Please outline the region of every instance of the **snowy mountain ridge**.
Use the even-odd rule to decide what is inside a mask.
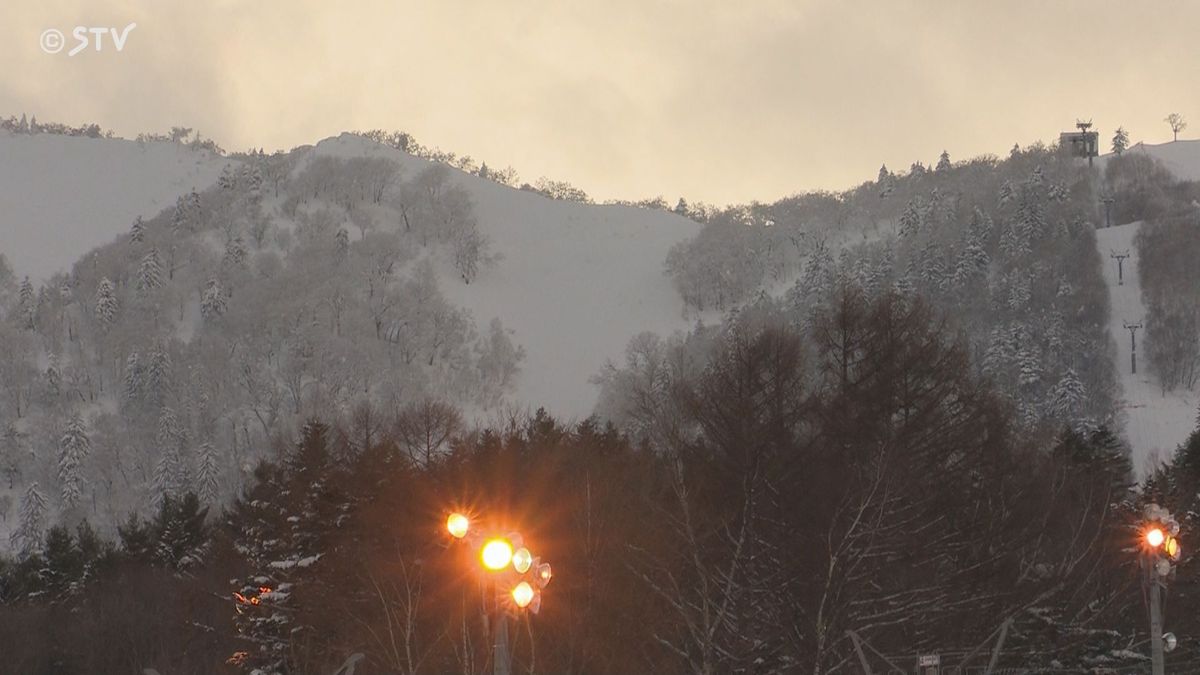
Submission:
[[[75,137],[47,134],[19,135],[0,130],[0,252],[6,256],[18,277],[30,276],[35,282],[48,280],[54,273],[70,271],[71,266],[90,250],[126,232],[137,215],[148,218],[171,206],[176,198],[193,190],[202,190],[213,184],[229,160],[204,151],[194,151],[178,143],[133,141],[121,139]]]

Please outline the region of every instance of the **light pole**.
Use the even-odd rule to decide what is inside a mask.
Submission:
[[[474,526],[470,517],[455,511],[447,517],[446,530],[455,539],[466,543],[471,551],[476,552],[483,576],[479,578],[485,588],[484,607],[488,630],[492,636],[493,675],[509,675],[511,667],[511,655],[508,628],[509,615],[528,610],[535,615],[540,611],[542,592],[554,576],[550,564],[533,555],[518,532],[501,533]],[[487,604],[490,596],[490,610]]]
[[[1153,675],[1164,675],[1165,652],[1173,650],[1178,642],[1172,633],[1163,634],[1162,593],[1166,586],[1166,579],[1173,574],[1172,562],[1177,562],[1182,554],[1178,540],[1179,524],[1166,509],[1154,504],[1145,506],[1144,514],[1146,522],[1143,527],[1141,565],[1143,569],[1145,582],[1148,586],[1150,619],[1150,635]]]

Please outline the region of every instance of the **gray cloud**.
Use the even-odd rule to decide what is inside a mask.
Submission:
[[[1137,140],[1166,141],[1165,113],[1176,110],[1200,120],[1200,94],[1195,87],[1200,49],[1185,29],[1200,19],[1200,4],[1089,2],[757,2],[624,0],[510,3],[365,1],[341,6],[312,0],[225,0],[213,3],[65,0],[47,3],[8,3],[0,15],[0,112],[71,122],[94,121],[128,135],[183,123],[231,148],[288,148],[351,128],[405,128],[427,143],[516,168],[529,180],[544,175],[571,180],[599,197],[678,196],[720,202],[770,198],[803,189],[845,187],[872,177],[881,162],[902,169],[915,160],[932,161],[944,147],[956,158],[1006,151],[1013,143],[1052,138],[1078,116],[1092,117],[1103,132],[1124,124]],[[130,23],[139,23],[124,54],[45,55],[36,41],[43,28]]]

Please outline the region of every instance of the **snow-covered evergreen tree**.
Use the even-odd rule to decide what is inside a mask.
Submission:
[[[35,328],[37,305],[33,287],[28,276],[25,276],[20,284],[18,294],[18,304],[24,327],[30,330]]]
[[[1032,345],[1022,345],[1017,354],[1017,361],[1019,369],[1019,383],[1022,388],[1027,388],[1035,386],[1042,380],[1042,366],[1039,353]]]
[[[126,360],[123,376],[123,394],[125,402],[135,402],[141,400],[143,393],[143,375],[138,353],[134,351],[129,354]]]
[[[233,190],[237,185],[237,175],[234,171],[232,165],[226,164],[218,178],[218,187],[223,190]]]
[[[335,259],[339,264],[345,260],[348,254],[349,246],[349,237],[348,230],[344,227],[340,227],[335,235]]]
[[[952,167],[952,166],[948,152],[944,149],[939,158],[939,160],[935,168],[935,171],[940,172],[948,172]]]
[[[130,232],[130,242],[133,244],[139,244],[143,242],[145,237],[145,225],[141,215],[137,216],[132,224]]]
[[[60,484],[61,498],[64,509],[69,509],[75,506],[81,498],[84,479],[81,473],[81,466],[89,453],[91,446],[84,421],[76,411],[68,420],[59,444],[58,476]]]
[[[913,199],[908,202],[900,218],[899,225],[899,236],[903,239],[911,239],[917,236],[922,227],[922,218],[921,205],[917,199]]]
[[[180,496],[189,489],[189,471],[183,454],[184,432],[173,410],[165,405],[160,411],[155,438],[160,457],[156,464],[153,479],[154,494],[153,499],[158,504],[164,496]]]
[[[226,309],[226,298],[225,293],[217,278],[211,278],[207,283],[202,293],[201,304],[201,315],[207,320],[215,319],[225,313]]]
[[[1080,413],[1085,397],[1085,389],[1073,368],[1068,368],[1050,392],[1049,396],[1053,413],[1062,421],[1072,422]]]
[[[10,542],[20,558],[25,559],[42,551],[46,522],[47,503],[39,488],[38,482],[34,481],[29,485],[21,502],[18,527],[10,534]]]
[[[229,238],[226,242],[224,254],[222,260],[222,264],[227,267],[238,267],[243,265],[247,255],[245,245],[240,235]]]
[[[157,248],[152,248],[141,260],[137,274],[137,287],[139,291],[148,292],[161,286],[163,282],[163,265]]]
[[[119,303],[116,297],[113,284],[107,277],[102,277],[97,287],[95,307],[95,315],[101,325],[107,328],[115,321],[119,307]]]
[[[218,494],[218,478],[219,464],[216,450],[211,442],[205,441],[198,446],[197,454],[195,490],[201,502],[205,504],[213,504]]]
[[[56,399],[60,396],[61,392],[62,375],[58,356],[56,352],[51,352],[48,356],[48,364],[44,376],[47,388],[52,398]]]
[[[1114,154],[1120,155],[1128,148],[1129,142],[1129,133],[1122,127],[1118,127],[1115,132],[1112,141],[1111,149]]]
[[[149,361],[144,370],[143,378],[144,394],[153,404],[160,404],[170,390],[172,379],[172,361],[165,343],[159,342],[154,345],[148,357]]]

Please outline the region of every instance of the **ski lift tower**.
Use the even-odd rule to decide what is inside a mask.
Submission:
[[[1091,121],[1077,120],[1076,125],[1078,132],[1061,132],[1060,137],[1060,146],[1068,148],[1073,156],[1087,158],[1090,168],[1093,164],[1093,158],[1098,156],[1099,145],[1098,132],[1090,130],[1093,126]]]

